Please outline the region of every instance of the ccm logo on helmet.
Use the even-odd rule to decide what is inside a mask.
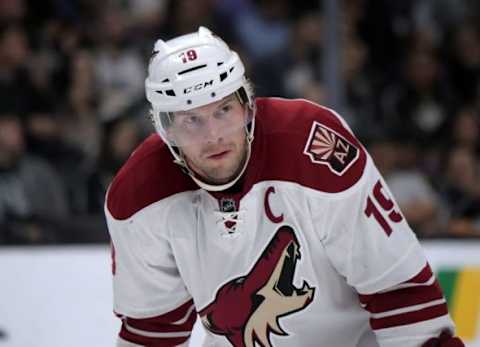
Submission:
[[[214,80],[212,78],[212,80],[197,84],[193,86],[188,87],[184,89],[184,94],[188,94],[192,92],[193,91],[197,91],[201,90],[205,88],[213,85]]]

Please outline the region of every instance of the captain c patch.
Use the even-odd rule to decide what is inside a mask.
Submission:
[[[306,144],[304,150],[304,154],[308,156],[313,163],[326,165],[335,174],[341,176],[352,166],[359,157],[359,149],[342,135],[326,126],[314,121]]]

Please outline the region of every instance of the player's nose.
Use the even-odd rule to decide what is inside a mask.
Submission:
[[[205,123],[204,129],[203,130],[205,139],[209,142],[217,142],[223,137],[223,133],[221,125],[219,121],[213,117],[209,117]]]

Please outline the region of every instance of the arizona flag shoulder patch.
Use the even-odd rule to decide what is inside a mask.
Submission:
[[[343,175],[355,162],[359,158],[360,150],[343,136],[326,126],[314,121],[303,153],[308,156],[313,163],[326,165],[333,173],[339,176]]]

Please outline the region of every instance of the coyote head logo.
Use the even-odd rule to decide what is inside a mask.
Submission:
[[[217,292],[215,300],[199,312],[204,326],[213,333],[223,335],[236,347],[254,347],[256,343],[264,347],[272,347],[270,339],[271,334],[288,335],[282,328],[279,321],[281,317],[292,314],[303,309],[311,303],[313,299],[315,288],[310,287],[305,280],[301,289],[293,285],[296,263],[301,257],[299,243],[292,228],[288,226],[281,226],[278,230],[248,274],[225,283]]]

